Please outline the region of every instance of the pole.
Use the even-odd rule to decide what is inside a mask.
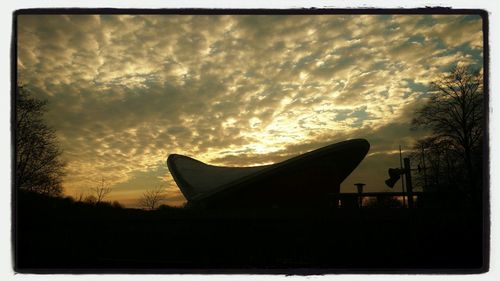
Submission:
[[[411,172],[410,163],[410,159],[408,158],[404,158],[405,177],[406,181],[406,186],[408,193],[408,206],[409,208],[413,208],[413,200],[412,185]]]
[[[357,187],[358,195],[358,207],[361,208],[362,208],[362,204],[363,198],[362,196],[363,188],[365,184],[361,183],[356,183],[355,186]]]
[[[426,172],[425,155],[424,145],[422,143],[422,165],[424,177],[424,186],[423,191],[427,191],[427,183]]]
[[[405,188],[404,177],[405,173],[402,173],[401,176],[401,182],[403,197],[403,207],[407,206],[406,205],[406,202],[404,194],[405,194]],[[401,145],[399,145],[399,149],[400,163],[400,167],[401,171],[404,171],[403,168],[402,152]]]

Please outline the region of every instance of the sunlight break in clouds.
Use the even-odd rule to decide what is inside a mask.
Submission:
[[[419,132],[409,132],[408,127],[413,109],[424,102],[429,81],[458,61],[482,67],[482,19],[478,16],[456,15],[299,15],[281,16],[92,15],[23,15],[18,18],[18,73],[20,81],[28,86],[34,94],[49,101],[47,120],[57,131],[68,165],[64,186],[68,195],[86,192],[95,179],[105,178],[115,187],[109,198],[133,207],[144,190],[161,183],[168,188],[170,199],[167,204],[181,204],[184,200],[166,168],[166,157],[172,153],[185,154],[213,164],[246,166],[276,162],[315,148],[349,138],[366,137],[372,145],[370,154],[361,165],[342,185],[348,191],[354,181],[366,181],[368,191],[384,189],[385,169],[393,164],[395,157],[390,153],[400,144],[408,148]]]

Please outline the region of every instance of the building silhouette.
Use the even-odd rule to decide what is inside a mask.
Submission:
[[[326,146],[275,164],[252,167],[224,167],[210,165],[186,156],[175,154],[169,155],[167,164],[174,179],[181,191],[188,201],[188,205],[218,208],[222,207],[245,208],[306,207],[318,207],[332,205],[330,194],[338,194],[340,190],[340,184],[358,165],[366,155],[370,146],[366,139],[354,139]]]

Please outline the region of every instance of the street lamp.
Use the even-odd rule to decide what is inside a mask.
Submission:
[[[354,185],[356,186],[358,193],[358,207],[361,208],[362,206],[362,197],[363,187],[366,185],[363,183],[355,183]]]

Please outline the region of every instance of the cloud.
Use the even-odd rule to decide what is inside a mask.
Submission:
[[[372,144],[371,154],[352,176],[375,181],[378,167],[372,170],[380,157],[389,157],[400,142],[409,147],[417,134],[407,130],[414,108],[425,102],[427,86],[434,77],[460,60],[482,66],[482,22],[480,17],[456,15],[294,15],[260,16],[146,15],[21,15],[18,22],[18,67],[20,80],[28,85],[35,95],[50,100],[47,120],[57,131],[68,165],[68,174],[64,183],[68,195],[87,190],[96,178],[105,178],[115,187],[111,197],[132,204],[149,185],[164,183],[169,192],[172,205],[184,201],[164,164],[170,153],[185,154],[214,164],[242,166],[276,162],[345,138],[366,137]]]

